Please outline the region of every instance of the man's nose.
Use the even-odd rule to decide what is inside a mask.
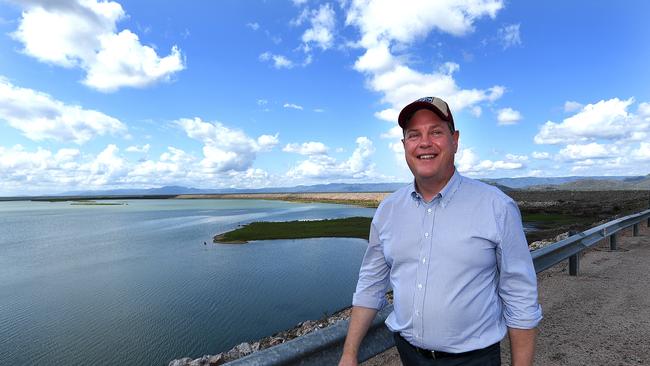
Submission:
[[[420,140],[419,145],[421,147],[428,147],[432,145],[432,137],[428,135],[424,135]]]

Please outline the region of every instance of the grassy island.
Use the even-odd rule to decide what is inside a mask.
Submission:
[[[341,237],[360,238],[367,239],[369,234],[370,225],[372,218],[366,217],[347,217],[349,218],[306,221],[272,222],[254,222],[241,227],[232,231],[221,234],[214,237],[214,243],[245,243],[252,240],[295,239],[326,237]]]

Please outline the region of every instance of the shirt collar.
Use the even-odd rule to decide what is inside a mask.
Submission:
[[[461,183],[462,177],[455,168],[454,173],[450,179],[447,183],[435,197],[441,197],[440,203],[443,208],[448,205],[454,194],[457,190]],[[411,197],[416,203],[418,207],[424,201],[421,195],[417,192],[415,184],[415,180],[414,179],[410,185],[410,193]]]

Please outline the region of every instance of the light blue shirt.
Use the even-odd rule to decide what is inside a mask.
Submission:
[[[483,348],[500,341],[506,335],[507,327],[532,330],[542,318],[541,308],[538,303],[536,276],[516,203],[497,188],[455,173],[445,187],[428,204],[416,191],[413,183],[386,197],[379,206],[372,221],[368,247],[361,266],[359,279],[352,305],[378,309],[386,304],[384,296],[389,284],[393,288],[394,308],[385,323],[391,331],[398,332],[413,345],[426,349],[456,353]]]

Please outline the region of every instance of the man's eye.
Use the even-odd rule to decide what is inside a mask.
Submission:
[[[409,140],[413,140],[419,137],[418,136],[417,134],[409,134],[408,136],[407,134],[407,137]]]

